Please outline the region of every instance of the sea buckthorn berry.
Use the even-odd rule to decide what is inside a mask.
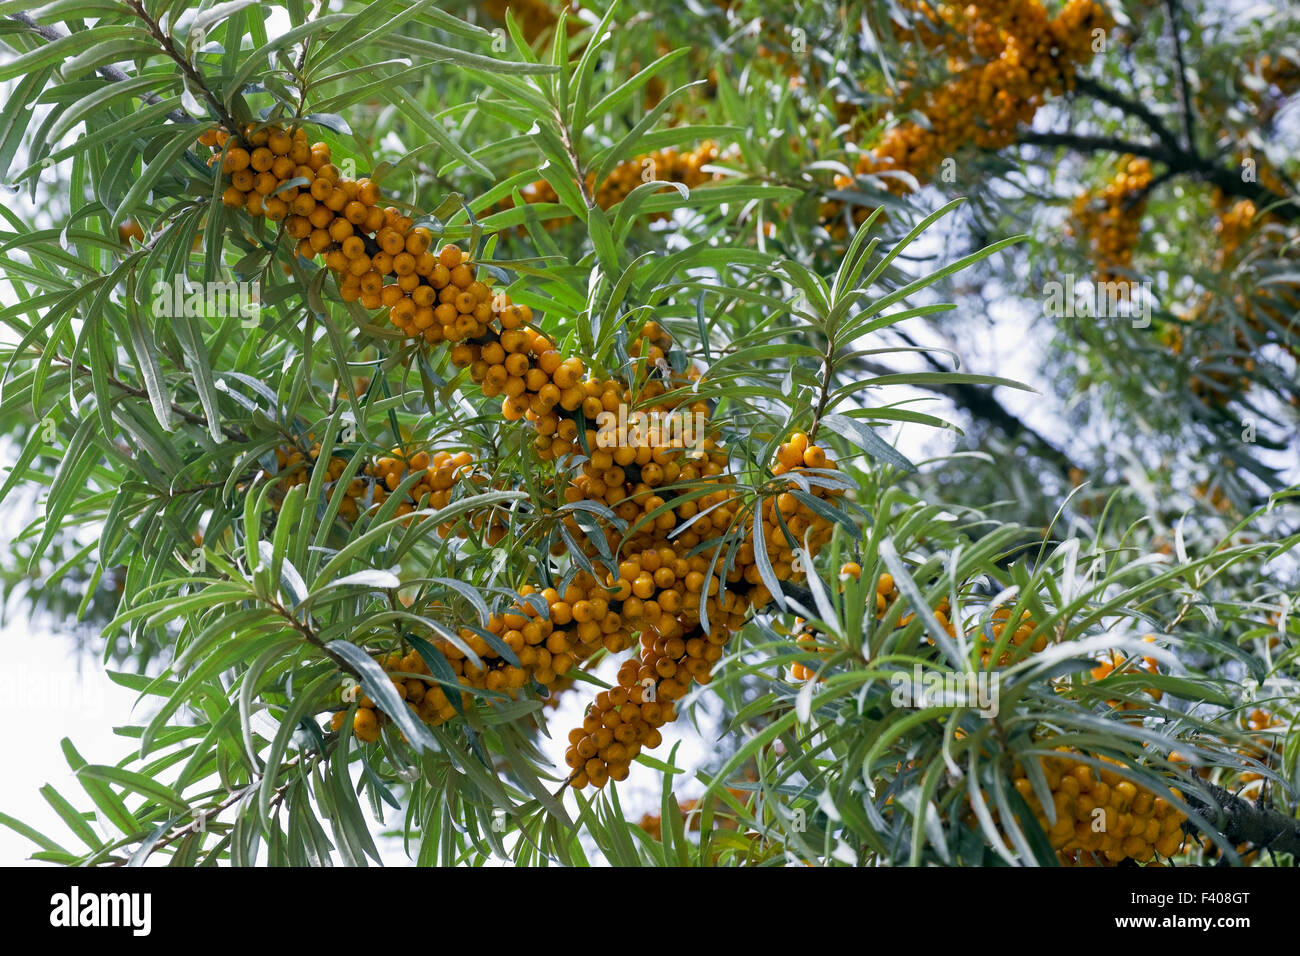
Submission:
[[[241,170],[249,169],[250,163],[250,156],[247,151],[239,147],[235,147],[228,150],[223,165],[223,172],[229,173]]]
[[[459,247],[454,244],[448,244],[443,246],[439,253],[439,260],[441,265],[449,271],[461,265],[462,253]]]
[[[406,236],[406,251],[413,256],[418,256],[428,251],[432,243],[432,234],[426,229],[422,227],[413,230]]]
[[[373,743],[377,741],[380,733],[378,720],[374,711],[365,707],[359,707],[353,717],[353,733],[359,739],[368,743]]]
[[[827,463],[826,455],[823,449],[818,446],[812,445],[807,448],[803,455],[803,464],[810,468],[824,468]]]

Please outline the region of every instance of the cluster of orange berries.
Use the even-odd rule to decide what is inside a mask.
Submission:
[[[1011,627],[1008,648],[999,658],[997,666],[1007,666],[1015,662],[1023,653],[1022,649],[1028,641],[1030,653],[1037,653],[1045,649],[1048,635],[1040,632],[1030,643],[1030,638],[1034,633],[1037,624],[1027,612],[1023,612],[1017,622],[1012,626],[1010,608],[998,607],[991,615],[990,638],[981,630],[977,636],[976,647],[980,651],[982,664],[987,667],[997,646],[1001,643],[1005,632]],[[942,611],[937,611],[936,616],[943,625]]]
[[[794,629],[795,641],[801,650],[814,651],[823,655],[828,655],[834,651],[832,647],[819,644],[815,630],[802,619],[797,616],[794,620]],[[817,672],[811,667],[801,662],[797,662],[791,665],[791,678],[796,681],[806,681],[815,677]],[[825,677],[817,677],[818,682],[824,682]]]
[[[718,178],[704,171],[703,167],[717,160],[719,153],[716,143],[706,141],[693,150],[684,152],[671,147],[638,156],[618,164],[600,185],[596,185],[594,171],[588,174],[587,185],[597,206],[606,210],[621,202],[638,186],[649,182],[680,183],[692,189]],[[520,190],[525,203],[558,203],[559,198],[551,184],[542,178]],[[554,228],[571,221],[570,216],[546,221],[547,228]],[[651,217],[656,220],[666,218],[666,214],[661,213]],[[507,209],[514,203],[507,199],[502,205]]]
[[[1096,281],[1104,283],[1115,283],[1126,292],[1130,289],[1132,280],[1127,274],[1131,269],[1133,251],[1137,243],[1152,176],[1149,160],[1126,155],[1120,158],[1120,171],[1097,192],[1086,192],[1077,197],[1072,204],[1073,223],[1069,227],[1087,243],[1091,257],[1097,266]]]
[[[456,366],[469,369],[471,378],[488,398],[502,397],[501,412],[507,421],[529,420],[546,441],[544,449],[539,439],[538,450],[544,459],[556,458],[568,453],[581,451],[576,413],[589,396],[589,388],[603,388],[601,384],[585,378],[587,369],[577,357],[564,358],[556,349],[555,344],[546,334],[526,326],[533,316],[530,307],[509,305],[500,314],[501,332],[486,332],[479,341],[458,345],[451,351],[451,360]]]
[[[388,307],[391,321],[414,339],[457,342],[450,355],[490,397],[501,395],[503,417],[532,423],[538,457],[587,456],[565,492],[567,501],[600,501],[633,525],[631,534],[607,521],[594,532],[581,528],[572,512],[561,519],[568,532],[582,531],[587,562],[618,552],[601,577],[579,570],[563,589],[541,591],[546,615],[527,600],[491,621],[492,642],[468,628],[459,642],[437,641],[463,686],[512,694],[533,685],[560,689],[576,667],[600,649],[617,654],[632,645],[634,630],[641,633],[641,652],[620,671],[620,683],[593,705],[572,753],[585,755],[569,781],[579,787],[621,778],[641,747],[658,745],[658,728],[677,716],[673,705],[694,683],[707,683],[730,634],[742,627],[751,608],[769,603],[752,542],[755,522],[760,520],[773,570],[780,581],[799,578],[794,550],[806,541],[814,551],[830,537],[830,522],[794,494],[794,482],[755,506],[726,470],[728,455],[713,435],[702,435],[694,448],[619,425],[609,449],[589,420],[626,404],[667,416],[708,416],[708,403],[675,398],[700,378],[694,366],[676,373],[666,360],[673,341],[657,323],[647,323],[628,350],[639,370],[634,383],[591,377],[580,358],[562,356],[551,339],[531,326],[531,309],[491,295],[461,251],[451,244],[432,254],[429,235],[393,208],[379,209],[380,193],[374,182],[342,180],[324,144],[308,145],[303,131],[248,127],[241,138],[213,130],[200,141],[221,151],[223,171],[232,179],[224,201],[283,222],[302,256],[323,255],[345,299],[359,298],[365,308]],[[466,456],[395,453],[373,461],[349,485],[340,514],[348,520],[388,498],[411,473],[426,472],[396,511],[407,515],[425,502],[438,508],[472,463]],[[797,433],[779,449],[773,474],[835,469],[823,449]],[[711,145],[685,159],[670,150],[653,155],[658,166],[684,181],[696,182],[715,151]],[[320,450],[281,449],[276,461],[293,482],[307,481]],[[745,541],[726,562],[687,553],[702,542],[735,531]],[[668,508],[660,488],[707,483],[717,488]],[[335,456],[326,466],[328,482],[339,481],[346,463]],[[629,183],[617,178],[600,195],[611,203]],[[421,718],[441,722],[455,713],[441,704]],[[812,484],[812,496],[831,499],[843,491]],[[603,549],[589,535],[604,535]],[[489,543],[504,530],[492,527]]]
[[[433,234],[393,206],[381,207],[382,193],[375,181],[343,179],[326,143],[309,144],[302,128],[291,131],[277,126],[258,128],[250,124],[238,138],[222,130],[211,130],[201,135],[200,143],[220,150],[221,168],[232,184],[223,193],[223,204],[282,223],[285,234],[297,241],[296,253],[308,261],[320,257],[335,276],[342,299],[359,302],[367,309],[387,308],[390,321],[412,339],[458,342],[485,334],[496,310],[510,306],[507,296],[494,297],[462,250],[451,243],[432,254]]]
[[[1168,858],[1181,851],[1185,838],[1182,827],[1187,817],[1168,800],[1132,783],[1110,769],[1093,767],[1076,751],[1062,749],[1062,756],[1040,757],[1041,768],[1052,794],[1055,822],[1049,820],[1023,767],[1017,764],[1013,773],[1013,785],[1024,799],[1064,865],[1089,866],[1113,866],[1128,859],[1144,864],[1156,854]]]
[[[974,637],[974,647],[980,653],[981,663],[985,668],[989,667],[995,650],[1002,643],[1004,635],[1010,627],[1010,633],[1007,637],[1007,648],[998,658],[995,666],[1004,667],[1012,665],[1024,655],[1027,645],[1029,653],[1038,653],[1047,647],[1047,634],[1039,633],[1035,637],[1036,623],[1027,611],[1022,611],[1012,627],[1011,608],[999,607],[992,611],[987,632],[982,628],[967,634]],[[951,607],[945,598],[933,612],[936,621],[951,636],[956,637],[956,628],[949,616]],[[913,621],[913,615],[908,614],[899,621],[900,628]],[[927,636],[927,642],[933,640]]]
[[[662,742],[661,727],[677,718],[676,702],[686,695],[693,681],[704,686],[711,681],[713,665],[723,656],[723,649],[730,636],[730,629],[715,625],[707,635],[698,630],[687,632],[676,617],[661,616],[659,623],[641,628],[641,654],[620,666],[617,685],[598,694],[579,727],[571,730],[565,760],[573,770],[569,783],[574,787],[602,786],[610,779],[617,781],[626,778],[630,763],[644,748],[653,749]]]
[[[535,684],[553,693],[569,683],[574,669],[602,648],[614,654],[627,648],[631,641],[631,633],[592,576],[581,571],[562,593],[551,587],[539,591],[527,584],[518,591],[521,599],[502,612],[490,615],[483,632],[466,626],[459,629],[456,640],[434,635],[431,643],[447,662],[461,688],[461,709],[469,708],[475,690],[488,692],[483,702],[488,706],[503,698],[516,699]],[[390,653],[383,666],[395,674],[393,683],[406,682],[399,692],[421,720],[433,725],[445,724],[459,713],[440,686],[433,686],[426,697],[413,684],[431,673],[421,657],[414,651],[404,657]],[[365,697],[360,706],[375,707]],[[336,716],[334,730],[338,730],[342,721]]]
[[[248,123],[241,136],[233,136],[224,129],[207,130],[198,137],[200,144],[223,152],[213,156],[211,162],[221,159],[221,172],[230,178],[230,184],[223,193],[223,204],[232,208],[244,207],[250,214],[282,221],[291,214],[292,204],[304,193],[311,195],[310,190],[290,181],[299,178],[306,180],[309,188],[319,176],[332,186],[339,179],[337,169],[331,168],[322,175],[321,170],[329,165],[329,149],[324,143],[310,144],[305,129],[289,131],[278,127],[259,128]]]
[[[546,688],[554,688],[572,669],[601,648],[622,649],[630,639],[617,614],[610,611],[609,602],[598,596],[591,580],[576,580],[562,594],[551,588],[538,591],[528,585],[520,589],[521,599],[503,613],[490,615],[486,630],[499,640],[492,642],[470,628],[461,628],[459,638],[478,658],[477,662],[453,642],[442,638],[433,643],[448,659],[462,686],[504,693],[511,698],[534,682]],[[549,615],[543,614],[536,602],[526,599],[536,593],[549,607]]]
[[[1253,708],[1242,721],[1244,728],[1257,734],[1254,744],[1241,751],[1243,754],[1267,765],[1280,756],[1280,741],[1274,734],[1269,732],[1286,726],[1286,721],[1279,716],[1259,708]],[[1263,775],[1252,771],[1244,771],[1238,777],[1243,784],[1255,783],[1264,779]]]
[[[1039,0],[982,0],[962,5],[911,2],[904,4],[914,21],[906,27],[894,23],[895,36],[901,41],[916,40],[927,53],[945,55],[948,78],[935,87],[924,89],[914,98],[905,87],[901,104],[920,112],[925,121],[905,121],[889,128],[872,149],[858,156],[855,177],[899,171],[910,173],[920,184],[930,182],[942,162],[969,144],[984,149],[1003,149],[1014,142],[1016,129],[1030,122],[1047,99],[1073,88],[1077,69],[1093,55],[1095,30],[1108,30],[1113,22],[1106,8],[1094,0],[1069,0],[1056,17],[1049,17]],[[834,239],[842,240],[849,230],[842,203],[834,200],[822,204],[822,220]],[[900,197],[912,189],[906,178],[884,175],[883,187]],[[834,189],[851,189],[854,177],[836,175]],[[853,223],[859,226],[870,210],[859,208],[852,212]]]
[[[1101,659],[1096,667],[1091,669],[1090,673],[1093,681],[1099,681],[1114,673],[1140,673],[1159,674],[1158,662],[1154,657],[1128,658],[1116,651]],[[1123,710],[1134,710],[1141,709],[1142,705],[1134,701],[1109,700],[1107,705]],[[1163,692],[1156,688],[1147,688],[1144,692],[1158,704],[1163,698]],[[1147,635],[1142,639],[1148,643],[1154,643],[1156,639],[1155,635]]]
[[[463,479],[480,486],[489,482],[485,474],[475,470],[473,456],[468,452],[439,451],[431,456],[422,450],[411,453],[397,447],[388,454],[367,462],[345,488],[338,512],[340,518],[351,523],[367,511],[382,506],[411,473],[425,473],[406,493],[394,512],[395,517],[405,516],[422,507],[440,509],[450,504],[453,487]],[[268,478],[280,476],[282,490],[309,483],[319,461],[320,445],[314,442],[305,450],[291,445],[275,449],[277,472],[264,474]],[[495,545],[505,535],[504,518],[495,514],[488,518],[477,514],[470,518],[470,527],[481,531],[487,523],[486,541]],[[324,488],[329,494],[346,469],[347,459],[334,455],[325,463]],[[446,536],[454,531],[449,523],[439,530]],[[469,531],[462,526],[456,533],[465,538]]]
[[[1254,202],[1248,199],[1240,199],[1228,205],[1220,190],[1215,190],[1215,205],[1221,210],[1217,213],[1214,230],[1219,242],[1216,254],[1217,264],[1221,267],[1229,261],[1239,249],[1255,223],[1257,212],[1257,208]]]
[[[746,508],[732,476],[721,474],[719,462],[707,461],[697,481],[716,481],[719,491],[672,506],[654,494],[647,501],[660,516],[652,522],[642,517],[643,530],[627,537],[627,553],[605,583],[624,614],[641,632],[641,653],[620,666],[617,685],[599,696],[588,710],[582,726],[572,731],[566,761],[572,770],[569,783],[578,788],[622,779],[639,750],[656,746],[661,741],[660,727],[676,718],[675,706],[695,682],[706,686],[731,634],[743,627],[752,608],[765,606],[773,597],[762,581],[752,543],[754,520],[761,521],[773,573],[782,581],[803,577],[781,524],[799,541],[805,535],[813,552],[830,537],[830,523],[787,491],[765,498],[763,506]],[[780,476],[798,469],[834,469],[822,449],[797,432],[779,447],[773,473]],[[738,524],[743,531],[731,565],[711,560],[708,552],[688,558],[689,541],[710,540]],[[691,521],[691,535],[667,536],[671,529]],[[834,497],[838,489],[813,486],[820,497]],[[709,532],[696,528],[707,516],[712,522]],[[644,481],[653,460],[641,468],[640,478]],[[701,606],[710,624],[705,630]]]
[[[616,654],[631,644],[631,633],[603,589],[586,572],[579,572],[563,592],[550,588],[539,590],[526,585],[519,590],[520,599],[503,612],[490,615],[483,633],[471,627],[460,627],[456,640],[438,636],[431,643],[448,663],[462,689],[461,708],[469,708],[474,690],[489,691],[484,702],[491,707],[499,694],[513,700],[535,683],[554,692],[580,664],[602,648]],[[394,683],[406,682],[399,692],[421,720],[437,726],[455,717],[458,711],[439,686],[431,688],[427,697],[412,683],[428,683],[429,668],[415,651],[403,657],[394,653],[385,658],[384,669],[395,673]],[[362,698],[361,707],[373,707],[368,698]],[[615,759],[622,755],[617,750],[609,752]],[[652,709],[647,716],[660,718]],[[609,746],[602,736],[601,748]],[[666,719],[674,717],[669,709]]]
[[[380,661],[400,698],[410,706],[419,718],[429,723],[441,723],[453,717],[457,711],[442,687],[432,678],[430,669],[418,652],[412,651],[404,655],[393,652]],[[374,743],[380,737],[380,728],[390,719],[358,685],[351,685],[341,690],[344,706],[354,701],[358,705],[353,717],[352,733],[366,743]],[[332,714],[330,726],[334,732],[341,732],[346,722],[347,706]]]

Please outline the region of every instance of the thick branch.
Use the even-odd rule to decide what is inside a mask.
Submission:
[[[1174,161],[1169,150],[1156,143],[1128,140],[1120,137],[1061,132],[1039,132],[1027,130],[1019,133],[1016,140],[1019,144],[1065,148],[1080,152],[1103,152],[1126,153],[1172,165]]]
[[[19,22],[28,29],[51,43],[67,36],[55,28],[36,23],[30,16],[24,13],[9,14],[9,19]],[[99,75],[113,83],[126,81],[131,78],[125,72],[111,65],[100,66],[96,71]],[[173,122],[189,124],[197,122],[194,118],[180,110],[172,110],[166,114]],[[141,100],[152,105],[162,102],[162,98],[156,94],[148,91],[144,91],[137,94]]]
[[[1088,95],[1142,121],[1172,152],[1181,148],[1177,138],[1160,117],[1149,108],[1140,102],[1111,89],[1088,77],[1078,77],[1075,81],[1075,89]]]
[[[1086,153],[1099,152],[1126,153],[1163,163],[1173,175],[1185,174],[1213,185],[1227,195],[1251,200],[1261,207],[1269,207],[1271,213],[1291,222],[1300,222],[1300,206],[1291,198],[1281,196],[1255,183],[1244,181],[1239,172],[1218,165],[1210,160],[1185,150],[1171,151],[1155,143],[1136,142],[1116,137],[1078,134],[1065,132],[1042,132],[1026,131],[1018,135],[1017,142],[1026,145],[1064,148]]]
[[[1186,794],[1187,802],[1205,816],[1231,844],[1248,843],[1255,847],[1291,854],[1300,860],[1300,820],[1276,811],[1258,806],[1216,785],[1197,781],[1197,787]],[[1206,801],[1200,794],[1208,791],[1213,801]]]

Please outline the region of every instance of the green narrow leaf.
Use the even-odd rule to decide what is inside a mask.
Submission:
[[[441,749],[426,726],[398,694],[388,676],[369,653],[349,641],[338,639],[326,643],[326,649],[347,661],[360,676],[362,688],[387,716],[395,721],[417,752],[428,750],[436,751]]]

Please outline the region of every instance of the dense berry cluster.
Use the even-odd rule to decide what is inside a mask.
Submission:
[[[1216,217],[1214,229],[1218,242],[1216,253],[1216,262],[1221,267],[1229,263],[1235,255],[1254,226],[1257,214],[1257,207],[1250,199],[1242,199],[1229,203],[1221,191],[1215,190]]]
[[[769,604],[771,593],[763,582],[753,544],[756,533],[763,536],[773,574],[783,582],[804,576],[794,550],[806,541],[813,554],[830,536],[830,522],[795,495],[793,482],[751,503],[732,475],[722,474],[722,460],[706,459],[694,484],[716,484],[717,490],[689,500],[665,501],[648,481],[661,481],[661,468],[648,478],[645,465],[639,475],[648,497],[619,557],[617,575],[609,574],[605,583],[623,618],[641,632],[640,653],[620,666],[617,685],[599,696],[588,710],[582,726],[571,733],[566,759],[573,772],[569,781],[577,788],[622,779],[636,754],[661,742],[660,727],[676,718],[676,704],[694,683],[707,684],[730,636],[745,624],[751,609]],[[772,474],[833,472],[824,450],[797,432],[779,447]],[[728,561],[723,544],[689,557],[695,545],[715,539],[738,526],[741,542]],[[817,497],[832,498],[841,492],[837,487],[811,486]],[[624,495],[636,497],[635,486],[625,486]],[[681,526],[690,530],[670,537],[668,533]]]
[[[526,326],[533,316],[529,307],[510,305],[500,315],[502,330],[481,336],[478,341],[457,346],[450,352],[454,365],[469,369],[471,378],[488,398],[501,397],[501,412],[508,421],[529,420],[547,442],[544,458],[582,450],[577,440],[578,426],[576,413],[587,398],[591,380],[587,378],[585,365],[577,357],[565,358],[556,350],[555,343],[543,333]]]
[[[1165,799],[1107,769],[1095,767],[1076,751],[1064,750],[1060,756],[1041,757],[1041,769],[1052,794],[1054,822],[1047,815],[1022,765],[1015,766],[1012,783],[1028,805],[1064,865],[1109,866],[1128,859],[1144,864],[1156,854],[1168,858],[1181,850],[1185,837],[1182,826],[1187,816]]]
[[[457,712],[444,690],[431,675],[430,669],[418,653],[412,651],[404,656],[396,653],[387,655],[380,663],[392,682],[399,697],[409,705],[422,720],[431,723],[440,723],[453,717]],[[342,694],[344,707],[334,713],[331,719],[331,730],[338,732],[342,730],[346,720],[347,705],[354,701],[358,706],[353,718],[353,733],[359,739],[370,744],[378,740],[381,727],[390,719],[358,685],[353,684],[343,689]]]
[[[421,338],[426,342],[461,341],[485,334],[497,308],[509,306],[507,296],[494,297],[462,250],[450,244],[433,254],[431,232],[393,206],[381,207],[382,194],[376,182],[343,178],[325,143],[308,144],[305,132],[273,126],[259,128],[249,125],[238,138],[217,129],[203,134],[199,142],[220,150],[221,170],[231,182],[222,195],[224,204],[283,224],[284,234],[297,241],[296,252],[305,259],[321,258],[335,276],[342,299],[359,302],[367,309],[387,308],[390,321],[410,338]]]
[[[981,630],[977,635],[976,646],[980,653],[982,664],[987,668],[996,649],[1002,642],[1007,630],[1011,632],[1007,638],[1007,649],[998,657],[997,666],[1007,666],[1014,663],[1023,653],[1022,648],[1028,643],[1030,653],[1037,653],[1045,649],[1047,642],[1047,635],[1041,632],[1034,636],[1036,623],[1026,610],[1012,626],[1010,608],[1000,607],[993,611],[988,636]],[[941,610],[935,614],[944,623]]]
[[[889,128],[870,151],[862,153],[856,165],[855,176],[904,171],[923,184],[931,181],[942,162],[970,144],[983,149],[1000,149],[1013,144],[1017,128],[1029,123],[1047,99],[1073,88],[1078,68],[1095,53],[1097,31],[1107,31],[1113,22],[1106,8],[1094,0],[1069,0],[1056,17],[1049,17],[1039,0],[987,0],[961,5],[910,1],[900,5],[912,16],[910,25],[894,24],[898,41],[918,43],[926,55],[913,60],[929,62],[942,57],[947,77],[937,85],[905,85],[896,111],[917,111],[925,118],[921,121],[907,120]],[[847,230],[841,202],[831,200],[822,207],[822,219],[837,239]],[[899,196],[911,191],[909,180],[885,175],[882,185]],[[838,191],[851,188],[854,179],[840,174],[833,184]],[[859,225],[866,212],[857,209],[852,215]]]
[[[453,488],[463,479],[479,486],[487,483],[486,475],[474,468],[473,456],[468,452],[438,451],[431,456],[425,451],[408,452],[398,447],[386,454],[366,462],[344,489],[338,512],[339,517],[346,521],[355,521],[361,514],[384,505],[410,475],[419,472],[425,473],[403,496],[394,513],[398,518],[410,514],[418,508],[444,509],[451,501]],[[266,478],[279,477],[282,491],[309,482],[319,462],[320,444],[313,442],[305,449],[290,445],[275,449],[276,471],[264,473]],[[487,519],[478,514],[469,520],[475,531],[488,524],[485,538],[489,544],[496,544],[504,535],[503,519],[496,514]],[[331,494],[346,469],[347,459],[336,455],[328,459],[322,482],[327,494]],[[450,525],[440,528],[444,535],[453,533]],[[461,538],[468,534],[463,525],[457,532]],[[279,498],[272,502],[278,508]]]
[[[1119,172],[1098,191],[1084,193],[1077,197],[1072,206],[1073,221],[1069,227],[1086,243],[1097,269],[1096,280],[1102,283],[1114,283],[1126,294],[1130,289],[1133,251],[1137,244],[1152,176],[1149,160],[1126,155],[1119,160]]]

